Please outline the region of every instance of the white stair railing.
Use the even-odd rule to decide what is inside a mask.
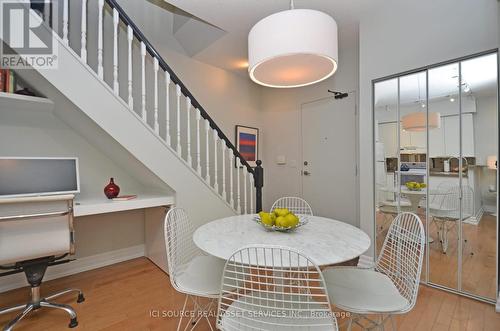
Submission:
[[[261,205],[257,199],[255,186],[257,182],[256,173],[242,157],[231,142],[196,100],[115,0],[97,0],[97,14],[89,9],[88,0],[70,1],[81,6],[80,16],[73,18],[74,10],[69,11],[69,0],[62,0],[63,10],[61,22],[52,22],[52,26],[62,26],[60,37],[64,45],[80,44],[80,49],[74,51],[80,54],[81,61],[88,66],[88,39],[97,40],[93,58],[97,58],[97,78],[104,82],[104,73],[111,72],[110,84],[106,83],[115,96],[123,100],[130,110],[134,112],[134,92],[141,96],[138,119],[145,123],[160,139],[160,110],[165,117],[161,124],[165,129],[165,145],[170,149],[192,169],[194,174],[199,177],[208,185],[232,208],[239,213],[254,213]],[[151,103],[153,107],[152,119],[148,122],[147,98],[150,92],[153,96]],[[97,33],[89,36],[88,29],[88,21],[97,22]],[[140,66],[140,84],[134,84],[134,73],[132,69],[136,66]],[[122,83],[126,88],[125,99],[119,94],[120,78],[124,79]],[[195,136],[192,137],[191,111],[195,112]],[[104,43],[112,42],[113,49],[109,55],[104,50]],[[151,60],[153,64],[152,78],[146,69],[146,62]],[[126,65],[119,67],[120,54],[124,50],[123,59],[127,56]],[[124,49],[120,48],[120,34],[126,35]],[[160,88],[159,75],[164,74],[165,89]],[[147,91],[146,81],[154,81],[153,91]],[[170,88],[173,82],[175,89],[175,97],[172,101]],[[202,139],[201,124],[204,120],[204,143]],[[141,58],[134,58],[134,49],[139,52]],[[112,22],[111,29],[105,28],[105,22]],[[164,109],[160,109],[160,99],[165,101]],[[72,31],[72,27],[80,25],[80,31]],[[173,129],[171,125],[172,115],[176,116]],[[175,103],[175,111],[171,112],[171,101]],[[181,118],[186,120],[186,126],[181,125]],[[72,20],[80,20],[79,24],[71,24]],[[172,143],[172,135],[176,140],[174,147]],[[122,70],[127,73],[119,77]],[[89,12],[97,17],[89,17]],[[54,18],[46,15],[49,20]],[[105,68],[110,64],[112,68]],[[213,157],[209,156],[212,151]],[[109,60],[106,56],[111,56]]]

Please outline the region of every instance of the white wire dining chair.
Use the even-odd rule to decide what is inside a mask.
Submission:
[[[449,242],[448,233],[457,226],[457,221],[465,221],[474,216],[474,212],[475,208],[474,203],[474,190],[468,185],[462,185],[462,190],[459,185],[448,187],[446,194],[442,194],[442,197],[438,203],[429,206],[429,214],[434,224],[436,225],[439,239],[443,253],[447,252]],[[464,243],[467,243],[467,239],[464,238]],[[470,255],[474,255],[472,251]],[[462,208],[459,207],[462,203]],[[460,200],[460,194],[462,197]]]
[[[165,218],[164,227],[169,277],[172,285],[176,291],[186,294],[182,311],[185,312],[189,299],[191,300],[194,308],[191,319],[185,325],[184,330],[191,325],[193,329],[203,317],[208,323],[211,330],[214,330],[208,317],[210,311],[215,305],[215,300],[219,297],[220,287],[220,281],[224,265],[224,261],[215,257],[203,255],[202,251],[197,248],[192,239],[193,231],[193,227],[185,211],[180,208],[174,208],[169,210]],[[184,316],[182,313],[178,323],[177,330],[180,330]],[[204,304],[200,302],[199,298],[209,298],[208,303]]]
[[[313,216],[313,212],[311,206],[303,199],[299,197],[282,197],[274,202],[271,208],[271,212],[278,208],[287,208],[291,212],[297,215],[304,215]]]
[[[333,267],[323,272],[332,304],[352,314],[349,320],[348,330],[351,330],[353,322],[365,329],[382,328],[388,318],[392,322],[392,330],[396,329],[392,318],[392,314],[402,314],[411,310],[415,305],[417,298],[425,248],[425,234],[422,222],[416,214],[410,213],[400,213],[391,224],[380,253],[373,269],[364,269],[353,267]],[[379,320],[377,321],[367,316],[372,314],[379,315]]]
[[[218,304],[217,327],[222,331],[251,330],[274,330],[278,331],[299,330],[338,330],[336,318],[330,309],[330,303],[324,280],[319,267],[309,258],[297,251],[288,247],[255,245],[244,247],[236,251],[226,262],[221,284],[221,291]]]

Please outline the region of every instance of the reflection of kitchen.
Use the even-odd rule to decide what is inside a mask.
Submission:
[[[498,151],[497,58],[495,54],[484,56],[383,80],[374,84],[375,182],[375,202],[376,246],[379,250],[393,220],[400,212],[414,212],[424,223],[428,242],[423,281],[492,300],[498,296],[496,274],[498,221],[497,216],[497,155]],[[424,183],[428,186],[414,184],[409,182]]]
[[[474,214],[478,216],[483,212],[496,213],[496,208],[496,142],[494,138],[496,134],[496,98],[491,97],[478,100],[471,96],[462,98],[462,184],[470,186],[474,192]],[[394,187],[398,173],[401,172],[401,186],[410,181],[426,183],[426,174],[427,140],[426,131],[406,131],[401,123],[399,149],[398,144],[397,123],[394,118],[395,111],[388,111],[386,118],[379,116],[376,126],[376,146],[377,164],[376,169],[377,183],[379,187]],[[444,98],[431,104],[433,111],[440,113],[440,126],[429,130],[429,189],[458,185],[459,170],[460,140],[459,133],[460,123],[456,103],[448,98]],[[401,106],[401,114],[418,111],[419,104],[412,106]],[[398,169],[398,149],[401,157],[400,169]],[[385,199],[390,199],[391,194],[387,193]],[[421,201],[422,206],[426,201]]]

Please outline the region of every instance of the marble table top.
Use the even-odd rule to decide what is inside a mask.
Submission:
[[[401,186],[401,194],[410,195],[414,195],[425,196],[428,192],[430,196],[431,195],[444,195],[448,193],[446,191],[434,189],[428,190],[424,188],[420,190],[410,190],[405,186]],[[379,190],[392,193],[398,193],[398,192],[397,188],[391,187],[386,187]]]
[[[309,216],[309,223],[291,232],[270,232],[254,221],[255,214],[228,217],[210,222],[198,228],[193,235],[194,243],[203,251],[209,254],[226,260],[237,250],[247,245],[258,244],[286,246],[293,248],[311,259],[319,266],[341,263],[362,255],[370,247],[370,239],[367,234],[352,225],[332,219],[314,216]]]

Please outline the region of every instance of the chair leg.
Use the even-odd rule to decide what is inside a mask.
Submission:
[[[21,304],[19,305],[7,308],[0,309],[0,315],[9,313],[15,311],[24,309],[28,305],[24,304]]]
[[[347,327],[347,331],[351,331],[352,329],[353,318],[352,315],[349,319]]]
[[[211,330],[212,331],[214,330],[206,313],[209,313],[212,306],[214,302],[214,299],[211,299],[209,303],[208,302],[205,306],[201,306],[199,302],[197,297],[196,296],[193,300],[195,307],[195,311],[197,312],[201,312],[197,318],[194,322],[192,322],[193,327],[192,325],[191,331],[196,327],[199,321],[203,318],[205,318]]]
[[[381,330],[385,331],[384,323],[385,321],[383,315],[380,315],[379,318],[380,322],[379,323],[379,327]]]
[[[396,331],[396,328],[394,320],[392,315],[389,315],[389,318],[391,322],[392,331]]]
[[[70,321],[69,328],[73,328],[77,326],[78,324],[77,317],[76,313],[72,307],[68,305],[49,302],[44,300],[39,302],[41,307],[52,308],[63,310],[67,312],[70,316],[71,320]]]
[[[15,325],[19,322],[29,313],[34,309],[34,305],[30,303],[31,304],[26,305],[24,310],[12,320],[3,328],[3,331],[11,331]]]
[[[179,331],[181,326],[183,317],[183,312],[184,314],[187,303],[189,295],[187,295],[186,294],[185,299],[181,313],[177,328],[177,331]]]

